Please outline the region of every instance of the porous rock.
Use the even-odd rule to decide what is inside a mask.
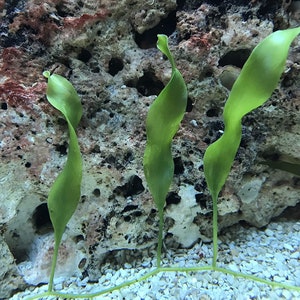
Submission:
[[[63,243],[66,259],[62,260],[60,277],[73,275],[86,276],[95,282],[99,276],[99,264],[131,261],[144,250],[152,253],[156,247],[158,228],[157,214],[143,175],[142,160],[145,143],[145,119],[149,106],[168,81],[171,73],[170,64],[155,47],[157,33],[170,34],[170,48],[187,84],[189,92],[187,112],[173,144],[175,175],[165,211],[166,219],[165,234],[168,247],[189,247],[200,239],[211,239],[212,223],[212,204],[204,179],[202,158],[205,150],[223,131],[222,112],[231,84],[224,84],[224,69],[238,72],[256,44],[273,31],[297,25],[294,8],[289,9],[282,1],[222,1],[176,1],[117,1],[67,1],[47,0],[42,6],[35,0],[10,5],[7,1],[2,7],[0,67],[0,116],[1,184],[0,219],[4,239],[22,271],[23,279],[32,285],[47,281],[50,268],[49,263],[45,263],[39,277],[32,277],[40,262],[51,254],[51,237],[53,233],[46,204],[48,190],[65,163],[68,144],[67,127],[62,117],[45,99],[46,82],[42,75],[42,70],[49,69],[70,79],[82,100],[84,113],[77,132],[82,153],[84,168],[81,199],[77,210],[67,227]],[[245,117],[243,121],[243,138],[231,173],[219,199],[219,230],[243,220],[258,227],[264,226],[287,207],[299,203],[300,180],[295,174],[272,168],[266,162],[279,160],[299,163],[299,52],[299,38],[292,46],[285,71],[273,96],[264,106]],[[14,286],[1,279],[1,288],[6,295],[22,285],[16,282]],[[40,254],[36,245],[45,245]],[[6,274],[15,274],[15,265],[11,264],[13,272]]]

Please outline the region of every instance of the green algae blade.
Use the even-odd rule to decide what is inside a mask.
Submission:
[[[208,187],[213,199],[213,232],[214,248],[213,267],[216,267],[217,253],[217,198],[229,174],[231,168],[241,140],[242,125],[241,124],[243,116],[265,103],[272,94],[278,83],[281,75],[284,69],[289,49],[292,42],[300,32],[300,27],[297,28],[277,31],[267,37],[255,47],[245,64],[239,76],[233,86],[228,99],[225,105],[223,114],[225,127],[223,135],[215,142],[208,147],[204,156],[204,172]]]
[[[294,28],[275,32],[270,35],[255,47],[252,53],[246,62],[239,76],[234,85],[227,101],[225,105],[223,114],[225,126],[225,130],[221,138],[207,148],[204,157],[204,169],[205,175],[210,192],[218,195],[224,184],[230,171],[235,156],[241,141],[241,121],[243,116],[265,103],[272,94],[278,83],[284,68],[290,45],[294,39],[300,32],[300,28]]]
[[[159,231],[157,253],[157,266],[160,267],[162,242],[163,220],[163,210],[167,194],[169,190],[174,174],[174,164],[171,149],[172,140],[178,129],[185,112],[187,103],[187,89],[185,83],[181,74],[177,68],[168,47],[168,38],[164,35],[158,35],[157,48],[165,55],[166,55],[172,66],[172,72],[171,79],[152,104],[147,115],[146,124],[147,142],[144,155],[144,172],[148,186],[159,212]]]
[[[50,76],[50,72],[46,71],[43,74],[48,80],[46,95],[49,102],[62,113],[67,122],[69,131],[69,144],[67,161],[62,171],[58,176],[51,188],[48,197],[47,203],[51,221],[54,229],[55,243],[55,247],[49,285],[49,290],[52,290],[53,281],[59,246],[66,226],[76,209],[80,198],[80,192],[82,176],[82,164],[81,155],[75,130],[82,116],[82,108],[80,100],[72,84],[62,76],[54,74]]]
[[[146,122],[147,143],[144,155],[144,171],[148,186],[153,197],[155,203],[159,210],[163,209],[168,191],[173,178],[174,166],[171,150],[171,142],[178,129],[185,112],[187,103],[187,91],[186,86],[181,74],[176,67],[172,56],[168,47],[168,38],[164,35],[158,35],[158,39],[157,46],[160,51],[168,57],[172,67],[172,75],[170,80],[150,107],[147,117]]]

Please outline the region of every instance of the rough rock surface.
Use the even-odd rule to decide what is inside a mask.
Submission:
[[[84,113],[78,131],[84,164],[84,173],[81,202],[66,231],[62,252],[69,257],[61,261],[63,272],[60,277],[75,274],[97,280],[99,265],[104,261],[127,261],[140,254],[138,250],[146,249],[150,252],[155,249],[158,227],[156,211],[143,176],[142,159],[145,142],[145,119],[148,108],[167,82],[171,72],[169,64],[155,47],[157,33],[170,34],[170,46],[175,56],[177,65],[186,80],[189,92],[189,101],[185,118],[174,142],[175,175],[166,206],[166,247],[190,247],[200,239],[205,240],[211,238],[211,201],[204,181],[202,158],[206,147],[218,137],[223,128],[221,113],[232,83],[254,46],[273,31],[295,26],[300,21],[297,5],[288,5],[287,1],[195,1],[191,0],[139,1],[46,0],[41,6],[39,1],[30,0],[11,5],[0,2],[1,31],[0,74],[0,149],[1,153],[0,176],[1,195],[0,208],[1,233],[11,252],[2,241],[0,263],[6,265],[8,255],[10,263],[7,271],[1,278],[0,297],[6,297],[13,291],[24,286],[23,280],[30,284],[46,283],[51,259],[51,225],[47,211],[46,201],[49,188],[65,162],[68,141],[66,124],[59,113],[52,108],[45,98],[46,83],[41,71],[49,69],[70,79],[82,99]],[[286,69],[273,96],[264,106],[245,117],[243,121],[243,138],[233,169],[219,200],[220,230],[242,220],[261,228],[289,207],[299,203],[300,180],[295,174],[272,168],[277,161],[300,164],[299,79],[299,38],[292,47]],[[17,276],[13,286],[11,276]],[[17,267],[23,279],[17,273]]]
[[[18,271],[14,262],[14,258],[11,253],[6,243],[3,238],[2,236],[0,239],[0,248],[1,262],[0,281],[1,279],[0,291],[1,299],[6,298],[10,296],[11,292],[15,291],[19,288],[25,287],[26,286],[24,281]]]

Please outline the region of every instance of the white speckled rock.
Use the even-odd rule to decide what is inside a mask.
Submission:
[[[52,234],[41,237],[38,237],[33,241],[31,249],[29,253],[29,260],[18,265],[21,275],[26,282],[31,285],[36,285],[49,282],[53,252],[54,239]],[[74,276],[80,276],[82,271],[80,268],[80,262],[85,262],[81,268],[83,268],[86,262],[85,256],[77,243],[71,240],[62,241],[59,251],[59,253],[55,275],[55,283],[63,282],[66,278]]]
[[[169,217],[176,221],[174,225],[170,229],[169,227],[169,232],[173,234],[178,242],[184,247],[190,248],[201,236],[199,229],[197,225],[192,222],[196,216],[201,210],[195,201],[195,195],[197,192],[192,185],[183,185],[178,193],[181,198],[180,204],[174,205],[170,205],[166,211],[166,217]]]

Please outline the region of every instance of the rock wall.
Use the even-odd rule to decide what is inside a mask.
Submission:
[[[78,131],[84,166],[81,202],[66,231],[60,253],[61,258],[57,281],[72,275],[86,276],[95,281],[99,276],[98,265],[106,261],[116,264],[132,260],[144,250],[152,256],[156,246],[158,227],[156,210],[146,186],[142,165],[142,160],[145,143],[145,119],[149,106],[168,81],[171,71],[169,64],[155,46],[157,33],[170,35],[170,46],[179,69],[185,78],[189,92],[187,112],[173,145],[175,168],[174,182],[167,197],[165,236],[166,247],[190,247],[201,239],[207,241],[211,238],[212,206],[204,178],[202,158],[205,150],[223,131],[222,109],[234,81],[245,61],[256,44],[273,31],[299,25],[299,8],[294,1],[219,1],[167,0],[163,1],[53,0],[44,1],[28,0],[12,4],[0,2],[1,30],[0,75],[0,146],[1,156],[0,173],[1,199],[0,204],[1,252],[0,263],[8,268],[0,273],[0,298],[9,296],[14,290],[21,289],[27,284],[35,285],[47,281],[53,247],[53,232],[47,210],[46,199],[50,187],[65,162],[68,144],[67,127],[61,115],[50,106],[45,97],[46,82],[41,73],[47,69],[67,77],[72,82],[81,98],[84,112]],[[300,179],[295,174],[278,169],[278,162],[290,163],[297,167],[300,163],[299,80],[299,38],[292,46],[285,71],[273,96],[264,106],[245,117],[243,121],[243,139],[230,176],[219,199],[219,230],[241,221],[260,227],[264,226],[288,207],[299,203]]]

